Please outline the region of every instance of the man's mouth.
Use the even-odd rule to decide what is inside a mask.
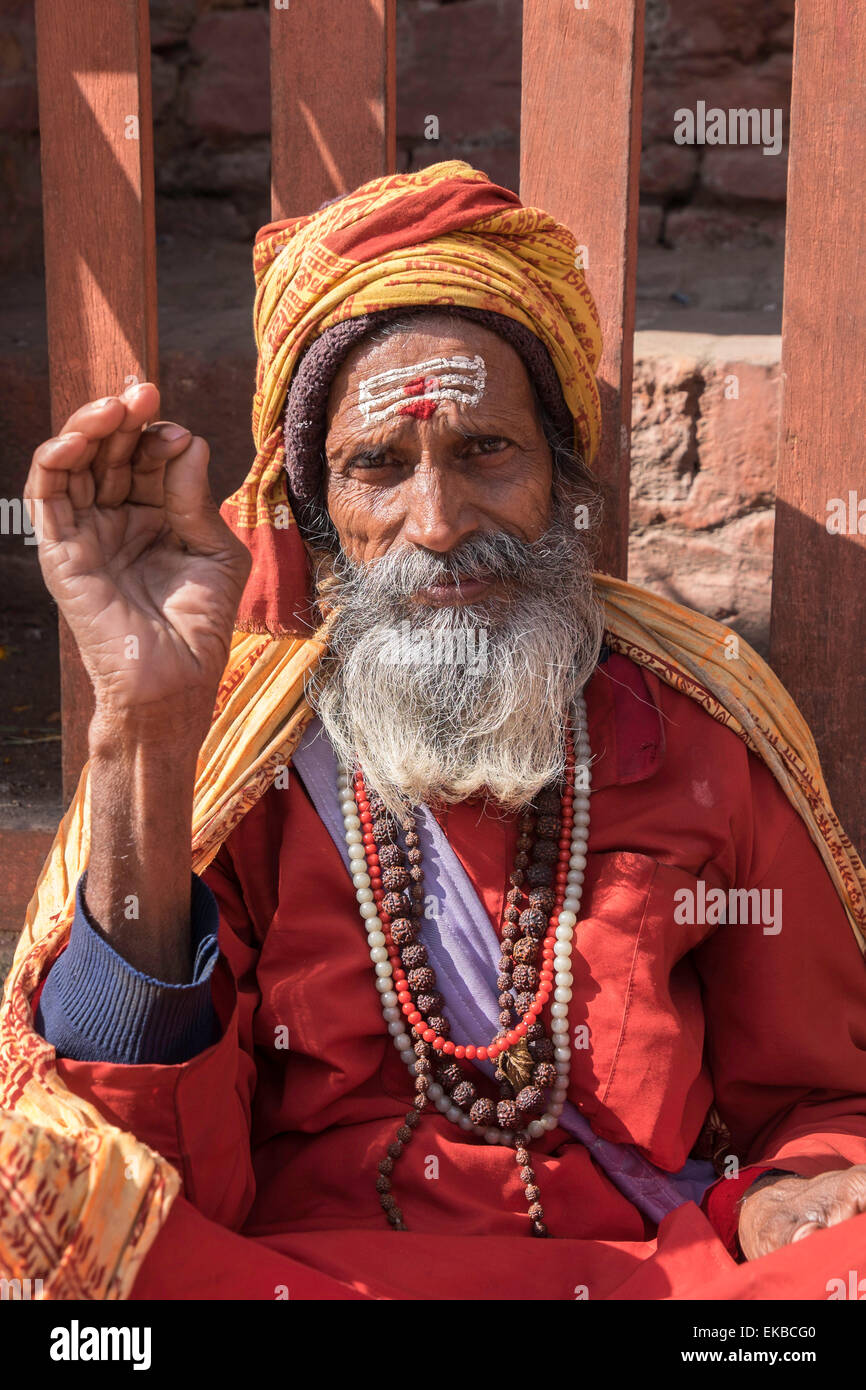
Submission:
[[[496,583],[495,576],[489,574],[479,577],[457,577],[452,580],[435,583],[419,589],[414,596],[416,600],[429,606],[457,606],[471,604],[486,596]]]

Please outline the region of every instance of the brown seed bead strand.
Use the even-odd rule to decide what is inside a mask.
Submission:
[[[537,1184],[526,1147],[529,1138],[522,1126],[544,1110],[544,1090],[556,1083],[557,1069],[550,1065],[554,1047],[540,1021],[526,1026],[526,1039],[533,1064],[532,1081],[517,1092],[500,1064],[495,1073],[500,1095],[498,1104],[478,1094],[477,1087],[456,1059],[486,1059],[487,1048],[459,1047],[449,1041],[450,1024],[444,1014],[444,1003],[420,936],[424,896],[422,858],[415,817],[408,813],[401,822],[407,851],[400,845],[398,824],[375,793],[367,793],[360,769],[354,779],[356,801],[368,809],[373,842],[367,862],[382,875],[377,904],[388,944],[399,960],[405,1014],[415,1050],[414,1104],[379,1166],[376,1189],[388,1223],[396,1230],[408,1229],[390,1188],[393,1169],[430,1101],[431,1074],[454,1105],[465,1113],[479,1129],[488,1129],[496,1121],[502,1131],[514,1133],[533,1236],[547,1236]],[[539,796],[536,810],[523,815],[519,825],[514,869],[509,877],[498,975],[500,1039],[514,1026],[514,1010],[523,1015],[539,980],[538,962],[555,903],[552,866],[557,864],[565,793],[548,790]]]
[[[502,956],[499,963],[500,1014],[501,1037],[514,1026],[515,1016],[522,1017],[531,1007],[534,989],[538,983],[538,969],[543,940],[549,924],[549,915],[554,903],[554,895],[551,889],[537,884],[526,893],[513,874],[504,917]],[[533,883],[537,870],[557,861],[559,852],[561,796],[554,801],[545,791],[540,798],[542,813],[537,816],[531,811],[522,817],[518,831],[516,869],[526,872],[525,879]],[[506,1077],[500,1087],[504,1099],[515,1097]],[[546,913],[537,904],[542,900],[549,905]],[[503,1123],[505,1129],[513,1127]]]
[[[504,914],[502,957],[499,962],[499,975],[497,980],[500,1010],[498,1018],[500,1030],[498,1037],[504,1037],[517,1021],[514,1014],[515,1004],[512,973],[515,960],[520,959],[514,953],[515,940],[520,936],[520,915],[526,898],[520,884],[514,883],[513,875],[510,880],[515,897],[509,892]],[[516,846],[515,868],[521,872],[530,865],[535,817],[530,813],[525,813],[519,822]]]
[[[367,855],[368,868],[378,870],[381,883],[378,906],[389,948],[398,952],[400,943],[407,947],[416,940],[417,932],[410,918],[411,902],[402,890],[409,881],[409,875],[405,871],[402,852],[396,841],[396,822],[386,811],[380,799],[374,795],[367,798],[362,784],[356,775],[355,782],[356,801],[362,816],[365,809],[370,818],[369,824],[375,843]],[[383,1211],[390,1226],[397,1231],[407,1231],[402,1211],[391,1192],[391,1179],[395,1164],[402,1155],[413,1134],[428,1103],[426,1092],[430,1082],[430,1062],[422,1060],[425,1054],[419,1054],[419,1064],[415,1079],[414,1107],[399,1126],[386,1155],[379,1163],[376,1188]],[[405,974],[405,967],[401,961],[401,969]]]
[[[408,1228],[404,1221],[402,1212],[391,1192],[391,1177],[396,1162],[402,1155],[412,1138],[420,1118],[417,1110],[409,1111],[395,1133],[395,1138],[389,1146],[386,1157],[378,1162],[378,1176],[375,1184],[381,1206],[388,1222],[396,1230],[405,1232]]]
[[[532,1236],[544,1238],[550,1234],[544,1222],[544,1211],[538,1199],[540,1194],[527,1146],[529,1138],[524,1131],[516,1135],[517,1143],[515,1157],[520,1171],[519,1176],[524,1189],[524,1194],[529,1204],[529,1214],[531,1222]]]

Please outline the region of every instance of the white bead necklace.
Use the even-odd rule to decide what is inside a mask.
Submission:
[[[574,934],[582,899],[590,821],[590,756],[585,699],[581,693],[575,700],[574,711],[577,730],[574,747],[576,780],[572,804],[574,814],[566,892],[557,920],[554,950],[554,988],[550,1010],[550,1025],[558,1080],[551,1091],[549,1107],[543,1116],[528,1123],[525,1131],[531,1139],[555,1128],[567,1098],[571,1061],[568,1015],[573,983],[571,964]],[[338,767],[338,786],[353,883],[365,927],[384,1019],[390,1036],[413,1077],[416,1073],[416,1059],[412,1039],[393,987],[393,974],[386,942],[369,877],[352,773],[344,764]],[[431,1083],[426,1094],[440,1112],[463,1130],[481,1133],[487,1143],[514,1146],[516,1134],[492,1125],[480,1130],[450,1098],[438,1082]]]

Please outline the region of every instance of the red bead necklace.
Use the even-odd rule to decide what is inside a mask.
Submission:
[[[539,986],[519,1023],[505,1034],[482,1044],[456,1045],[427,1024],[414,1002],[400,954],[391,934],[391,919],[383,904],[385,896],[378,850],[372,828],[373,819],[363,773],[358,767],[354,775],[354,785],[368,874],[393,973],[393,986],[403,1013],[409,1025],[416,1029],[419,1037],[436,1051],[460,1060],[493,1060],[519,1042],[537,1020],[549,999],[554,979],[554,949],[557,921],[565,897],[574,820],[573,797],[575,774],[574,739],[569,726],[565,732],[566,739],[564,785],[561,806],[557,865],[554,877],[554,902],[542,947]]]

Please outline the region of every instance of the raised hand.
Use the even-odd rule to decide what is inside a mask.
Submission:
[[[39,538],[39,557],[44,579],[73,633],[96,694],[97,708],[122,713],[177,702],[187,709],[200,706],[203,718],[209,715],[218,681],[227,657],[234,615],[251,562],[247,551],[220,516],[207,484],[208,445],[177,424],[152,422],[160,406],[156,386],[144,383],[130,387],[123,395],[89,403],[73,413],[59,435],[36,449],[23,494]]]
[[[90,727],[90,850],[86,886],[87,908],[116,949],[139,970],[157,980],[178,983],[190,980],[190,839],[197,754],[211,717],[216,690],[228,653],[234,617],[251,558],[220,516],[207,485],[208,444],[177,425],[152,422],[159,409],[159,391],[146,382],[114,397],[84,405],[71,416],[58,437],[42,444],[35,452],[23,495],[38,541],[43,577],[73,633],[95,690],[96,708]]]

